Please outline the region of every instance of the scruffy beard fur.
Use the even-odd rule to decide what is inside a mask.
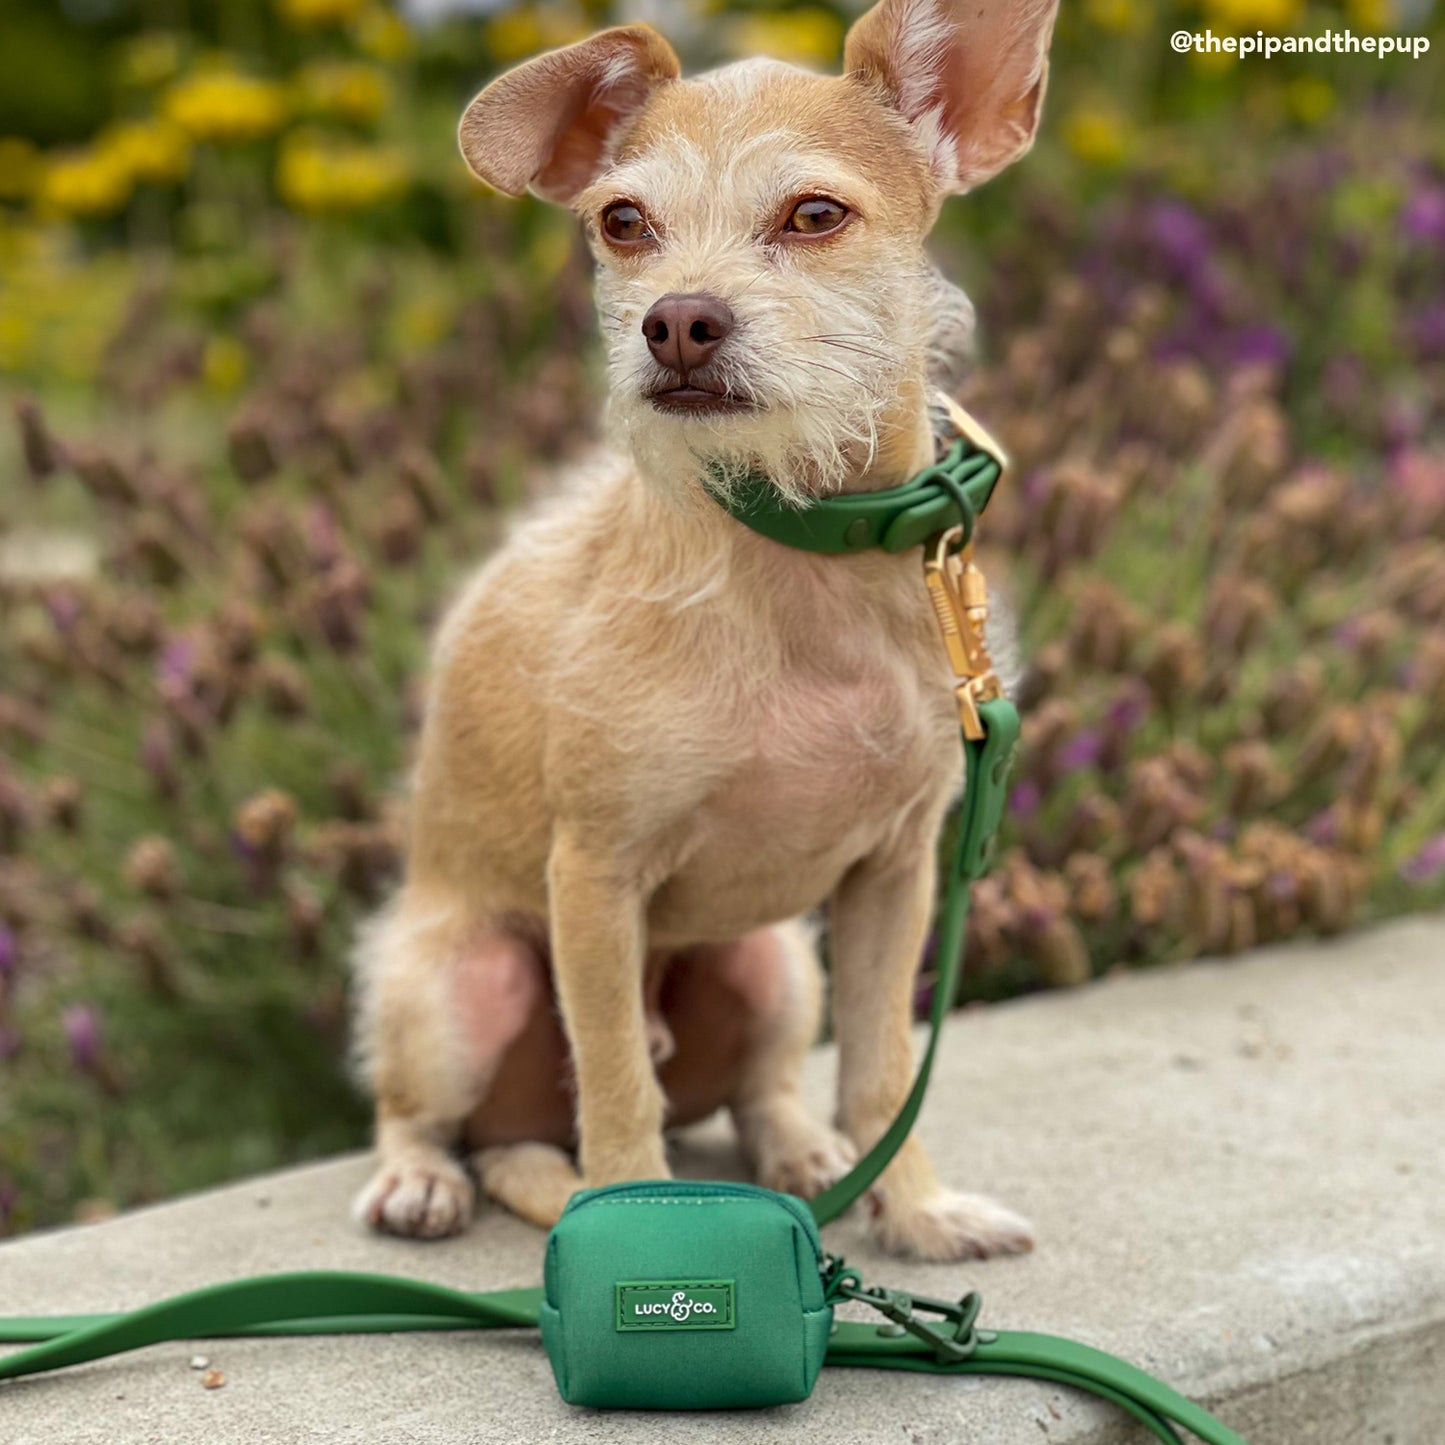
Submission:
[[[756,401],[755,411],[679,418],[658,413],[648,394],[667,379],[664,370],[650,357],[638,321],[658,294],[657,285],[604,273],[597,298],[610,378],[609,437],[613,445],[634,457],[643,475],[673,493],[705,479],[712,493],[723,495],[750,473],[764,473],[788,501],[802,506],[809,497],[837,492],[874,465],[881,423],[904,378],[922,365],[932,386],[953,390],[973,353],[974,310],[967,296],[932,266],[897,272],[884,284],[843,294],[800,273],[764,272],[740,258],[730,271],[720,258],[706,269],[710,287],[736,297],[737,332],[707,370],[709,382]],[[922,348],[897,348],[899,332],[925,337]]]

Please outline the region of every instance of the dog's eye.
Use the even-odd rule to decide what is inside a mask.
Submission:
[[[607,207],[602,214],[602,228],[612,240],[624,244],[641,242],[654,239],[653,233],[644,215],[638,207],[628,202],[617,202]]]
[[[821,235],[838,229],[849,216],[849,209],[841,203],[828,197],[812,197],[797,204],[790,215],[785,230],[805,235]]]

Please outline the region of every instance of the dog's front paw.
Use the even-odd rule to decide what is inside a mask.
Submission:
[[[951,1262],[1027,1252],[1034,1247],[1032,1228],[1024,1218],[982,1196],[942,1191],[915,1202],[889,1198],[886,1193],[874,1197],[873,1237],[881,1248],[892,1254],[926,1261]]]
[[[441,1156],[435,1159],[417,1160],[382,1167],[357,1197],[354,1207],[355,1218],[374,1229],[406,1237],[437,1239],[460,1233],[471,1220],[475,1193],[473,1184],[460,1163]]]
[[[800,1119],[784,1127],[761,1130],[753,1142],[758,1182],[767,1188],[809,1199],[821,1193],[847,1173],[857,1157],[853,1144],[841,1134],[809,1119]]]

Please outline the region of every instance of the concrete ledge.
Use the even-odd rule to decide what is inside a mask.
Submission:
[[[1134,1360],[1205,1402],[1256,1445],[1436,1445],[1445,1427],[1445,919],[1407,921],[1335,943],[1262,952],[1245,960],[1164,970],[961,1016],[953,1025],[922,1128],[951,1182],[992,1192],[1035,1219],[1041,1246],[1031,1258],[963,1268],[905,1266],[875,1257],[855,1220],[832,1227],[829,1242],[874,1277],[940,1295],[975,1286],[985,1292],[985,1323],[1072,1335]],[[707,1416],[596,1414],[562,1406],[536,1340],[524,1335],[233,1341],[174,1345],[0,1388],[0,1439],[11,1445],[375,1442],[898,1442],[902,1445],[1113,1445],[1145,1438],[1110,1410],[1041,1384],[827,1371],[811,1402],[777,1411]],[[462,1239],[427,1246],[368,1238],[348,1222],[346,1208],[368,1165],[353,1156],[0,1248],[0,1314],[125,1308],[214,1280],[284,1269],[330,1267],[409,1273],[474,1289],[530,1282],[539,1276],[542,1235],[493,1211]],[[679,1145],[681,1173],[735,1173],[725,1128],[711,1124]],[[224,1389],[204,1391],[188,1361],[198,1349],[227,1374]],[[812,1085],[825,1098],[833,1061],[820,1050]]]

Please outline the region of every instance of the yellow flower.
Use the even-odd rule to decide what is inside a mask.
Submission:
[[[1139,29],[1144,19],[1138,0],[1087,0],[1085,12],[1089,20],[1102,29],[1119,34],[1133,33]]]
[[[122,210],[130,199],[134,185],[133,177],[121,157],[99,146],[93,146],[63,154],[49,164],[40,183],[37,200],[42,211],[70,218],[92,218],[113,215]]]
[[[275,0],[276,9],[284,21],[298,28],[314,28],[335,25],[344,25],[354,21],[366,10],[368,0]]]
[[[181,49],[179,38],[172,32],[144,32],[125,44],[120,51],[119,62],[120,77],[125,84],[141,89],[150,89],[172,78],[180,69]]]
[[[285,95],[281,87],[268,81],[227,70],[197,73],[172,85],[165,95],[165,114],[194,139],[224,144],[252,141],[275,133],[286,119]]]
[[[205,385],[214,392],[225,393],[236,391],[246,376],[247,359],[244,347],[232,337],[218,335],[208,338],[203,353],[202,374]]]
[[[27,317],[0,309],[0,374],[20,371],[27,363],[33,351],[34,341],[34,327]]]
[[[1397,7],[1394,0],[1347,0],[1346,9],[1350,23],[1356,27],[1378,32],[1395,28],[1397,16]]]
[[[1126,150],[1126,135],[1123,121],[1115,111],[1101,106],[1080,106],[1068,114],[1063,121],[1062,136],[1067,147],[1082,160],[1090,164],[1105,166],[1114,164],[1123,158]]]
[[[364,53],[379,61],[393,63],[407,58],[415,47],[412,32],[400,17],[383,8],[377,7],[368,10],[357,19],[353,32],[357,46]]]
[[[496,15],[487,26],[488,47],[496,60],[505,63],[521,60],[540,51],[569,44],[585,37],[593,28],[584,15],[568,4],[524,4]]]
[[[32,195],[41,179],[42,165],[39,151],[30,140],[17,137],[0,137],[0,200],[23,200]]]
[[[739,56],[766,55],[804,65],[833,66],[842,50],[843,32],[841,21],[832,12],[819,8],[806,8],[773,14],[760,10],[735,17],[727,29],[727,45],[730,53]]]
[[[1312,75],[1303,75],[1290,80],[1286,87],[1286,101],[1291,114],[1298,120],[1306,124],[1312,124],[1322,119],[1333,109],[1336,97],[1333,87],[1322,78]]]
[[[1206,21],[1211,25],[1229,31],[1244,33],[1259,30],[1281,33],[1297,29],[1304,10],[1304,0],[1204,0],[1203,8]]]
[[[304,132],[288,138],[283,146],[277,170],[277,184],[283,200],[295,210],[312,215],[343,214],[367,209],[395,199],[405,191],[408,179],[404,158],[398,150],[323,140]]]
[[[188,175],[190,163],[190,143],[185,133],[175,125],[162,119],[143,122],[125,122],[112,127],[103,133],[97,143],[127,170],[134,182],[161,185],[176,184]]]
[[[296,74],[295,83],[301,109],[310,114],[361,124],[373,122],[387,106],[390,92],[386,77],[374,66],[357,62],[335,61],[318,61],[304,67]]]
[[[403,307],[396,317],[393,328],[397,344],[401,350],[414,351],[427,350],[443,339],[450,331],[455,321],[455,306],[450,300],[437,296],[416,298]]]

